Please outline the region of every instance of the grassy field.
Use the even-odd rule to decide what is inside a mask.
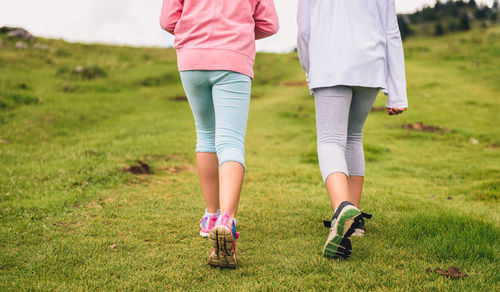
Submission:
[[[402,116],[390,117],[379,111],[372,112],[366,125],[365,142],[367,173],[362,209],[375,215],[367,224],[367,236],[353,239],[353,256],[347,261],[326,260],[321,253],[328,231],[321,222],[333,214],[322,182],[316,156],[314,105],[306,87],[296,54],[258,54],[247,136],[247,172],[239,210],[239,267],[235,270],[211,269],[206,263],[210,249],[208,241],[198,236],[198,223],[204,207],[194,167],[195,132],[193,119],[179,82],[174,51],[170,49],[140,48],[76,44],[44,39],[37,41],[50,46],[48,50],[34,48],[35,40],[27,50],[14,49],[15,41],[3,38],[0,48],[0,290],[213,290],[218,289],[237,290],[325,290],[452,290],[491,291],[500,288],[500,30],[499,26],[436,38],[413,38],[405,43],[410,110]],[[447,268],[451,265],[458,267],[469,276],[454,281],[425,269]],[[151,175],[138,175],[125,171],[140,160],[151,167]],[[376,107],[385,105],[385,97],[379,96]]]

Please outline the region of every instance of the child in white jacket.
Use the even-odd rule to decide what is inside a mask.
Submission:
[[[364,219],[372,216],[359,211],[364,175],[365,166],[362,137],[364,124],[379,91],[382,90],[387,96],[386,112],[390,115],[402,114],[408,107],[406,88],[403,47],[393,0],[299,0],[298,15],[298,53],[303,68],[306,72],[310,89],[315,99],[319,163],[322,175],[334,209],[334,215],[331,221],[325,222],[325,226],[331,227],[329,236],[323,250],[325,257],[346,258],[351,254],[350,235],[362,235],[364,231]]]

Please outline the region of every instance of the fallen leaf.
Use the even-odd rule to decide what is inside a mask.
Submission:
[[[450,266],[447,271],[439,268],[436,268],[435,271],[436,273],[450,278],[452,279],[456,279],[464,277],[467,277],[468,275],[459,270],[459,268],[452,266]],[[425,270],[428,271],[429,267]]]
[[[113,244],[108,248],[113,249],[117,247],[117,244],[115,243]]]

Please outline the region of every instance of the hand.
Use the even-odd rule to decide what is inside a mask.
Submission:
[[[398,115],[402,113],[408,109],[406,108],[401,108],[393,107],[391,108],[386,108],[386,113],[389,115]]]

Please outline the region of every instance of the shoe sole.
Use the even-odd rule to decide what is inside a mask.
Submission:
[[[365,235],[365,231],[362,229],[357,228],[351,236],[356,237],[363,237]]]
[[[209,238],[210,241],[214,250],[214,252],[210,256],[208,260],[208,264],[213,267],[228,268],[235,269],[237,264],[234,256],[234,252],[233,248],[234,240],[231,230],[223,226],[217,226],[210,231]]]
[[[323,255],[328,258],[342,258],[347,259],[351,255],[352,247],[350,238],[351,236],[359,225],[362,219],[361,212],[356,208],[352,206],[347,206],[349,207],[345,207],[339,215],[338,220],[336,220],[335,225],[331,228],[329,236],[325,244],[323,251]]]

